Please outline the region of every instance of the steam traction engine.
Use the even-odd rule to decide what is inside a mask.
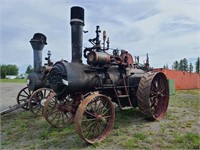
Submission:
[[[84,19],[84,9],[80,7],[71,7],[71,19],[70,23],[71,25],[72,47],[72,61],[70,62],[63,60],[56,62],[50,72],[48,77],[50,86],[54,91],[46,100],[44,110],[44,115],[47,121],[53,125],[59,127],[64,122],[68,124],[74,121],[77,132],[83,139],[90,143],[93,143],[101,141],[109,134],[113,127],[115,115],[115,108],[113,104],[116,103],[121,110],[135,107],[139,107],[140,111],[148,118],[155,120],[159,120],[163,118],[168,106],[169,96],[169,90],[166,76],[160,72],[150,72],[148,64],[141,69],[139,69],[137,64],[135,64],[131,55],[128,51],[122,50],[113,50],[112,54],[108,54],[109,46],[109,40],[106,41],[106,33],[103,31],[103,42],[101,43],[99,35],[100,31],[99,27],[96,28],[96,38],[88,40],[94,46],[84,49],[84,56],[87,60],[87,64],[82,64],[82,46]]]
[[[31,109],[30,110],[31,112],[36,115],[42,115],[43,111],[43,103],[46,99],[46,97],[53,91],[49,88],[48,79],[48,74],[51,69],[53,65],[50,58],[51,54],[49,50],[47,55],[49,55],[44,59],[48,62],[43,65],[42,67],[42,51],[44,47],[47,43],[46,42],[46,36],[43,34],[39,33],[35,33],[33,37],[30,41],[31,45],[33,49],[33,61],[34,63],[33,72],[29,74],[28,78],[27,79],[27,87],[23,88],[19,93],[17,97],[17,103],[24,105],[21,107],[27,110]]]

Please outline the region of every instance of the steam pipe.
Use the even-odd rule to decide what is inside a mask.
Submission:
[[[33,37],[30,41],[31,45],[33,49],[33,60],[34,66],[33,68],[35,73],[41,73],[42,65],[42,51],[45,45],[47,45],[46,40],[46,36],[43,34],[39,33],[35,33]]]
[[[72,51],[72,62],[75,62],[82,63],[82,52],[83,38],[83,34],[84,18],[84,9],[80,7],[76,6],[71,8],[71,18],[70,22],[71,28]]]

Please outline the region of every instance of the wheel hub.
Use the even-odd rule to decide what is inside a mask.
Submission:
[[[97,121],[99,121],[102,117],[102,115],[97,115],[96,120]]]
[[[40,104],[43,106],[44,106],[45,102],[47,99],[45,98],[41,100]]]
[[[157,92],[157,96],[158,98],[162,97],[162,95],[160,91]]]

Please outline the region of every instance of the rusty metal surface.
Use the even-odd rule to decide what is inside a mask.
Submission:
[[[58,95],[54,92],[52,92],[47,98],[44,104],[44,109],[43,113],[44,117],[48,123],[54,127],[58,128],[62,128],[67,126],[73,122],[74,120],[74,115],[75,114],[71,113],[72,109],[72,99],[71,99],[68,97],[65,98],[64,101],[59,101],[56,96]]]
[[[167,110],[169,101],[169,91],[168,82],[166,76],[161,72],[155,72],[153,73],[147,73],[142,77],[138,87],[137,94],[139,108],[140,110],[147,118],[155,120],[161,120],[164,116]]]
[[[106,138],[109,134],[113,127],[115,115],[115,110],[113,105],[111,101],[107,96],[100,94],[94,94],[87,96],[80,104],[75,117],[75,126],[76,130],[80,137],[89,143],[93,144],[94,143],[99,142]]]

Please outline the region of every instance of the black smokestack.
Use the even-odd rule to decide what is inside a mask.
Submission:
[[[76,6],[71,8],[71,22],[70,20],[71,28],[72,45],[72,62],[77,62],[82,63],[82,50],[83,38],[83,34],[84,18],[84,9],[80,7]]]
[[[30,41],[34,53],[33,54],[34,67],[32,68],[34,68],[34,72],[39,73],[41,72],[42,64],[42,51],[44,47],[47,43],[46,42],[46,36],[40,33],[35,33],[33,37]]]

